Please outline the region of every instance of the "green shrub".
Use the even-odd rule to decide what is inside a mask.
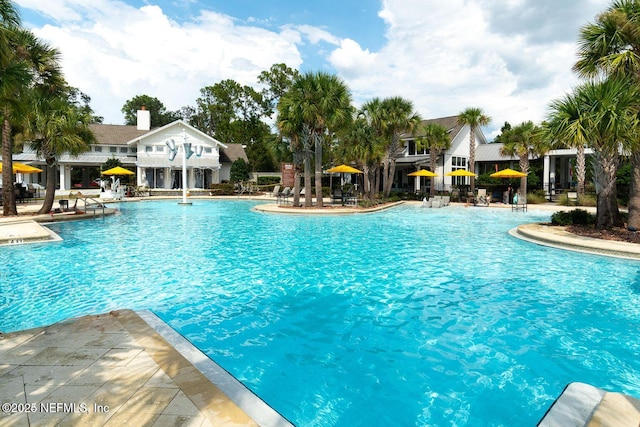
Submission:
[[[597,203],[595,195],[591,194],[586,194],[582,195],[578,195],[578,205],[583,206],[594,207],[598,204]]]
[[[532,204],[541,204],[546,202],[547,201],[543,191],[542,195],[540,195],[537,190],[536,192],[527,194],[527,203]]]
[[[559,205],[566,206],[573,206],[574,204],[572,200],[568,197],[568,193],[565,192],[559,195],[558,196],[557,202]]]
[[[563,226],[570,225],[590,225],[595,223],[596,219],[595,215],[591,214],[585,210],[581,209],[576,209],[569,211],[561,211],[557,212],[552,215],[551,220],[552,224],[557,225]]]
[[[560,211],[552,214],[551,219],[551,223],[554,225],[564,226],[573,224],[572,223],[572,218],[570,212],[564,211]]]
[[[229,183],[223,183],[219,184],[211,184],[210,186],[211,194],[215,196],[218,195],[233,195],[234,193],[234,185]]]
[[[595,215],[591,214],[585,210],[581,209],[575,209],[571,211],[572,223],[575,225],[590,225],[595,223],[596,219]]]
[[[276,185],[281,183],[281,178],[278,176],[258,176],[257,184],[260,186],[265,185]]]

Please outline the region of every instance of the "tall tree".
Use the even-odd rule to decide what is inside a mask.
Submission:
[[[597,217],[596,226],[600,229],[608,229],[614,226],[623,226],[623,221],[618,209],[616,193],[616,175],[620,157],[619,152],[622,142],[628,139],[636,126],[636,112],[638,107],[640,91],[637,84],[620,78],[609,78],[603,81],[590,81],[581,85],[575,89],[573,95],[580,112],[565,124],[560,123],[565,120],[557,108],[567,99],[554,102],[548,120],[552,129],[556,127],[562,130],[572,128],[568,131],[578,140],[584,139],[594,151],[593,160],[594,178],[597,200]]]
[[[258,82],[267,86],[262,91],[262,95],[271,107],[267,114],[270,118],[279,101],[291,87],[293,83],[299,76],[299,72],[283,63],[278,64],[273,64],[269,70],[261,72],[258,77]]]
[[[247,154],[251,168],[255,170],[257,166],[273,169],[273,161],[269,152],[265,147],[264,141],[270,139],[270,130],[262,120],[270,115],[272,107],[262,94],[249,86],[243,86],[231,79],[227,79],[213,85],[201,89],[201,96],[196,100],[197,105],[190,116],[190,124],[213,137],[225,143],[236,143],[244,145],[247,149]]]
[[[90,144],[95,142],[95,137],[89,128],[89,124],[95,119],[92,112],[85,109],[83,105],[77,102],[74,90],[70,88],[65,91],[51,96],[41,96],[39,93],[33,103],[33,108],[27,116],[25,127],[26,137],[30,146],[47,164],[47,175],[45,197],[42,208],[38,212],[42,214],[50,212],[54,203],[58,159],[63,154],[77,155],[90,149]]]
[[[278,103],[278,114],[277,125],[281,135],[289,140],[289,148],[292,153],[294,165],[294,197],[293,202],[294,206],[299,206],[300,182],[300,174],[303,170],[303,163],[306,158],[302,139],[304,130],[303,121],[297,104],[293,97],[287,96],[283,96]],[[311,206],[311,199],[305,198],[305,205]],[[305,190],[305,195],[312,192]]]
[[[583,106],[574,92],[554,101],[550,105],[551,111],[547,120],[543,125],[543,131],[548,144],[553,147],[560,148],[570,147],[577,149],[576,162],[577,184],[577,193],[582,196],[585,192],[586,163],[585,156],[585,147],[588,143],[586,133],[587,120],[586,111],[583,111]]]
[[[469,150],[469,171],[475,174],[475,162],[476,140],[476,132],[478,127],[485,126],[491,122],[491,118],[484,113],[480,108],[471,107],[464,110],[458,116],[458,123],[462,125],[469,125],[470,129]],[[475,192],[475,177],[470,177],[470,191]]]
[[[391,190],[395,174],[396,162],[402,142],[401,137],[402,133],[413,133],[415,127],[419,125],[421,118],[413,109],[413,102],[399,97],[392,97],[383,99],[375,98],[365,103],[362,108],[364,115],[368,118],[369,122],[380,136],[385,139],[385,153],[382,160],[383,172],[382,171],[383,189],[383,196],[388,198]]]
[[[125,117],[125,125],[137,125],[137,111],[142,109],[142,107],[146,108],[150,113],[151,123],[152,127],[161,127],[181,118],[182,114],[180,111],[176,112],[168,111],[163,103],[157,98],[145,94],[141,95],[138,95],[126,101],[121,110]]]
[[[427,148],[429,151],[429,158],[431,171],[435,172],[437,159],[440,154],[451,147],[451,141],[447,128],[437,123],[423,123],[417,128],[416,139],[416,145],[421,148]],[[435,188],[433,176],[431,177],[430,196],[435,196]]]
[[[579,59],[574,66],[574,70],[580,75],[586,77],[594,77],[598,75],[625,76],[640,81],[640,0],[614,0],[611,5],[602,14],[597,17],[595,22],[587,24],[581,29],[578,44],[578,55]],[[630,139],[624,142],[625,148],[629,151],[632,169],[628,210],[629,214],[628,228],[640,229],[640,129],[638,129]]]
[[[524,173],[529,173],[529,157],[538,157],[545,154],[549,149],[543,136],[542,129],[531,121],[527,121],[502,133],[503,146],[499,153],[504,156],[517,156],[519,159],[519,164],[520,170]],[[520,191],[522,197],[526,197],[527,191],[527,176],[521,178]]]
[[[65,85],[58,62],[59,52],[35,37],[31,32],[15,26],[17,14],[11,12],[12,3],[4,2],[0,6],[3,10],[0,15],[8,20],[0,23],[0,36],[2,40],[0,51],[0,105],[0,115],[2,122],[2,147],[3,169],[2,176],[3,215],[16,215],[15,193],[13,189],[12,158],[13,147],[12,130],[13,126],[22,122],[24,116],[31,107],[28,102],[34,98],[27,95],[35,88],[46,97]]]
[[[349,123],[352,117],[351,96],[347,87],[341,79],[334,75],[323,72],[308,72],[296,79],[291,88],[283,98],[287,98],[287,105],[294,106],[298,110],[295,114],[307,128],[309,132],[303,132],[302,142],[308,137],[315,149],[315,179],[316,201],[318,208],[323,206],[322,184],[323,144],[326,138],[332,139],[335,133]],[[305,194],[309,194],[308,185],[305,181]]]
[[[376,181],[377,174],[382,157],[384,154],[384,144],[380,137],[361,112],[358,115],[352,124],[341,137],[343,143],[339,147],[339,153],[337,157],[340,163],[346,163],[355,160],[357,166],[363,169],[363,186],[362,190],[365,198],[371,200],[375,199],[377,190]]]

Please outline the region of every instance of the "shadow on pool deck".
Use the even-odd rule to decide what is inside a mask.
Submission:
[[[0,341],[0,400],[3,405],[0,414],[0,426],[44,425],[118,426],[126,424],[138,426],[170,425],[217,426],[292,426],[289,422],[151,313],[122,310],[103,315],[87,316],[62,322],[50,326],[5,334]]]

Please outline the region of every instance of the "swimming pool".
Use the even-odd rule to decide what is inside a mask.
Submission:
[[[640,263],[545,248],[509,237],[506,231],[520,223],[549,220],[546,212],[517,213],[495,209],[452,207],[434,210],[408,206],[368,215],[311,217],[261,214],[250,210],[253,201],[198,201],[188,208],[171,202],[122,203],[122,214],[101,220],[50,225],[65,241],[58,243],[0,248],[0,329],[5,332],[52,323],[73,316],[104,312],[117,308],[150,309],[299,426],[386,425],[534,425],[568,382],[582,381],[605,388],[640,396],[640,347],[636,335],[640,317]]]

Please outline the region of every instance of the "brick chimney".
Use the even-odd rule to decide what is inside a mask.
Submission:
[[[146,106],[142,105],[140,110],[137,111],[137,129],[140,130],[150,130],[150,126],[151,122],[150,117],[150,111],[146,110]]]

